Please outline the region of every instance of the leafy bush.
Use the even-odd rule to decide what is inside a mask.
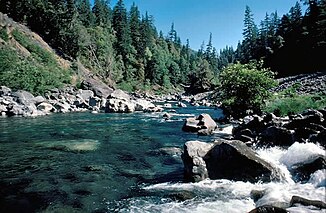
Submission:
[[[46,65],[39,63],[32,57],[24,58],[19,56],[15,50],[7,46],[2,46],[0,49],[0,85],[5,85],[15,90],[22,89],[38,95],[43,94],[48,90],[54,88],[59,88],[65,83],[69,83],[70,79],[68,70],[64,70],[57,65]]]
[[[302,112],[307,109],[318,109],[325,108],[326,106],[326,99],[324,96],[320,95],[301,95],[303,96],[285,97],[281,98],[277,98],[268,102],[263,110],[267,112],[272,112],[276,115],[278,116],[282,116],[294,114]]]
[[[277,85],[276,81],[273,78],[273,73],[268,69],[262,68],[261,63],[257,64],[258,63],[243,64],[238,63],[230,65],[222,70],[220,74],[220,84],[221,100],[224,106],[235,116],[241,116],[247,110],[251,110],[256,113],[260,111],[266,99],[267,99],[272,95],[268,90]]]
[[[7,42],[9,39],[9,34],[8,36],[6,28],[1,28],[0,31],[0,38]]]

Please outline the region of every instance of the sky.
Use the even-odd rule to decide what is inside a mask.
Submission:
[[[207,43],[209,39],[209,34],[212,33],[212,42],[214,47],[218,50],[225,47],[227,45],[236,48],[238,41],[242,40],[242,36],[244,13],[246,5],[250,7],[253,13],[257,25],[264,19],[266,12],[269,14],[276,11],[280,17],[284,14],[288,12],[291,7],[295,5],[296,0],[123,0],[128,11],[134,1],[143,15],[147,10],[149,14],[154,16],[154,23],[158,31],[162,31],[166,36],[171,28],[171,24],[174,23],[175,28],[183,44],[189,38],[190,47],[195,50],[198,50],[203,42]],[[117,0],[111,0],[111,8],[116,4]]]

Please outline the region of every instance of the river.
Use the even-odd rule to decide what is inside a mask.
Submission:
[[[172,113],[172,119],[166,122],[162,117],[162,113],[149,114],[143,113],[124,114],[86,113],[52,114],[48,116],[32,118],[10,118],[0,119],[1,134],[0,143],[0,212],[185,212],[246,212],[267,201],[288,202],[292,195],[298,195],[308,198],[321,200],[325,195],[325,186],[321,186],[325,172],[321,170],[312,177],[310,182],[303,184],[293,182],[289,173],[287,180],[280,183],[257,183],[235,182],[228,180],[207,180],[197,183],[183,183],[183,165],[179,153],[167,154],[166,148],[177,147],[182,149],[185,142],[191,140],[212,141],[212,137],[181,132],[184,118],[203,113],[209,113],[213,118],[221,116],[221,111],[209,108],[187,108],[175,108],[176,113]],[[292,156],[298,159],[308,155],[324,152],[322,148],[313,144],[295,144],[294,151],[275,148],[257,150],[261,156],[283,169],[286,175],[288,166],[295,161]],[[251,190],[266,190],[266,195],[256,203],[250,198]],[[299,207],[292,207],[292,212],[306,212],[307,208]],[[321,212],[316,209],[308,208],[310,212]],[[191,196],[183,201],[179,196]],[[302,151],[299,156],[297,150]]]

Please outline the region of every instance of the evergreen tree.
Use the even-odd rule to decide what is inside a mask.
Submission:
[[[258,29],[254,21],[253,15],[251,10],[249,6],[246,6],[245,13],[244,23],[243,36],[244,40],[243,41],[243,49],[245,57],[245,61],[241,61],[243,62],[247,62],[255,58],[255,50],[258,33]]]
[[[92,12],[89,0],[76,0],[76,5],[78,13],[78,18],[83,25],[83,26],[88,27],[92,26],[94,21],[94,16]]]

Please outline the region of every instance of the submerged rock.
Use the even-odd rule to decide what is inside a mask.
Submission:
[[[71,140],[55,141],[41,142],[37,144],[54,150],[72,152],[84,152],[93,151],[97,150],[100,144],[101,143],[97,140],[89,139],[83,139],[79,140]]]
[[[234,141],[220,140],[213,143],[208,143],[196,141],[190,141],[185,144],[184,149],[183,159],[185,171],[185,178],[190,181],[200,181],[206,178],[215,179],[228,179],[232,180],[256,182],[258,180],[267,181],[284,179],[282,175],[278,169],[274,167],[269,163],[262,159],[250,148],[240,141]]]

